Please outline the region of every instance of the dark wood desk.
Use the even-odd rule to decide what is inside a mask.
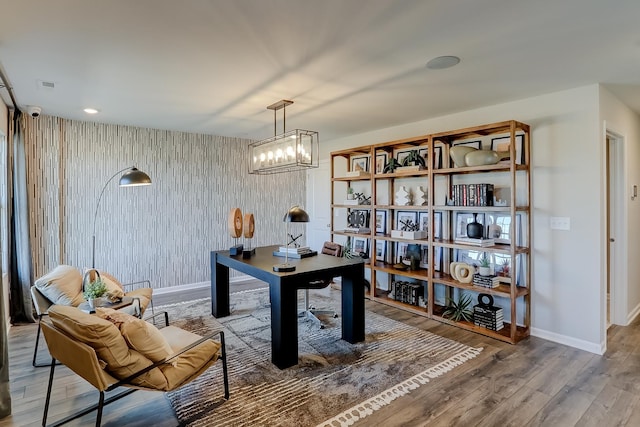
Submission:
[[[242,255],[230,256],[228,251],[211,251],[211,287],[212,315],[217,318],[230,315],[229,300],[229,268],[245,273],[269,284],[271,313],[272,362],[281,369],[296,365],[298,361],[298,323],[297,290],[302,289],[318,289],[326,286],[333,277],[341,276],[342,300],[342,339],[352,343],[364,341],[364,263],[361,258],[353,259],[341,258],[323,254],[302,259],[289,259],[289,263],[296,265],[296,271],[288,273],[274,272],[272,268],[274,264],[284,263],[284,258],[273,256],[273,252],[278,246],[256,248],[256,253],[251,259],[243,259]]]

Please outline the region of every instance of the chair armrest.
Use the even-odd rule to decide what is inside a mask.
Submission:
[[[169,326],[169,323],[168,312],[164,311],[152,315],[145,318],[144,320],[148,322],[151,320],[153,320],[151,323],[156,327],[156,323],[155,319],[160,316],[164,316],[164,327]]]
[[[149,280],[141,280],[143,281],[129,282],[131,283],[122,284],[124,292],[130,291],[135,289],[146,288],[151,288],[151,285]]]
[[[222,356],[225,357],[225,346],[224,331],[215,331],[203,337],[170,356],[161,361],[153,363],[153,364],[121,380],[117,383],[108,388],[111,390],[124,384],[130,384],[131,381],[139,376],[144,374],[164,364],[168,364],[174,359],[188,351],[215,337],[216,335],[220,335],[220,340]]]

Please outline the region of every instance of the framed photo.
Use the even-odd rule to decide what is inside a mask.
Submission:
[[[376,217],[376,224],[375,222],[376,227],[375,232],[384,234],[386,233],[387,215],[387,211],[377,210],[375,215]]]
[[[396,242],[395,262],[397,263],[401,263],[405,256],[407,251],[408,245],[408,243],[402,242]]]
[[[384,172],[384,168],[387,163],[388,159],[388,154],[386,153],[377,153],[375,157],[375,174],[381,174]]]
[[[400,150],[396,152],[396,159],[400,165],[402,165],[406,157],[408,157],[411,152],[411,151],[415,151],[412,149],[409,149],[405,150]]]
[[[376,241],[376,253],[375,251],[376,256],[376,260],[382,261],[386,261],[386,259],[387,241]]]
[[[463,250],[460,249],[456,250],[455,259],[458,262],[463,262],[470,265],[478,266],[482,257],[482,252],[473,250]]]
[[[467,225],[468,224],[474,221],[474,216],[472,213],[460,212],[456,212],[455,218],[455,222],[454,239],[459,238],[467,238]],[[484,214],[477,214],[477,221],[481,224],[485,224]]]
[[[351,228],[368,228],[370,221],[370,210],[357,210],[353,209],[348,215],[347,218],[348,226]]]
[[[456,146],[460,145],[469,146],[477,149],[481,149],[481,140],[477,140],[475,141],[465,141],[459,142],[461,141],[456,141],[452,143],[452,146]]]
[[[396,219],[395,230],[402,230],[406,225],[413,224],[417,223],[417,211],[398,211],[396,214]]]
[[[369,156],[355,156],[351,158],[351,171],[355,171],[360,169],[366,172],[370,171],[369,170]]]
[[[434,267],[435,271],[441,271],[442,262],[442,258],[443,248],[441,247],[434,247]],[[421,245],[421,255],[420,268],[429,268],[429,260],[428,245]]]
[[[489,238],[494,238],[497,244],[511,244],[512,238],[515,236],[516,245],[522,245],[522,224],[521,214],[517,213],[516,216],[516,224],[511,224],[511,216],[506,213],[485,213],[487,224],[487,234]]]
[[[491,150],[501,152],[509,151],[509,148],[511,140],[510,136],[492,138],[491,143]],[[516,164],[525,164],[524,141],[524,135],[515,135],[516,148],[515,150],[516,156],[515,160]]]
[[[434,169],[438,169],[442,168],[442,147],[437,145],[434,149],[434,163],[433,165]],[[419,154],[424,160],[428,168],[430,167],[430,163],[428,157],[428,148],[419,149]]]
[[[353,240],[353,244],[352,248],[354,253],[359,254],[363,253],[368,254],[368,239],[359,237],[354,237]]]
[[[442,212],[434,212],[434,238],[441,238],[442,234]],[[429,223],[429,212],[418,212],[418,222],[421,231],[428,231]]]

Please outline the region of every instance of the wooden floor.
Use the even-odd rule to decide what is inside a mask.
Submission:
[[[607,354],[600,356],[532,337],[514,346],[449,326],[378,303],[366,301],[366,309],[484,350],[479,357],[384,407],[360,424],[370,426],[597,426],[640,426],[640,319],[629,327],[610,327]],[[13,326],[9,333],[10,368],[13,416],[0,420],[0,426],[40,426],[49,368],[32,368],[31,361],[36,325]],[[164,394],[139,391],[105,408],[103,426],[174,426],[179,425]],[[86,406],[97,401],[97,391],[62,366],[57,370],[49,422],[56,421],[76,408]],[[184,292],[170,297],[159,295],[153,299],[156,305],[208,296],[208,289],[195,292]],[[67,425],[90,425],[94,423],[95,412]],[[47,354],[45,349],[40,358],[46,360]],[[258,283],[241,286],[256,287]]]

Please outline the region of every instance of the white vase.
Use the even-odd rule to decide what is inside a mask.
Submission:
[[[401,186],[395,195],[395,204],[399,206],[403,206],[410,205],[411,201],[410,193],[406,190],[405,186]]]
[[[425,190],[423,190],[422,186],[419,186],[415,193],[415,195],[413,199],[413,204],[417,206],[422,206],[427,204],[427,200],[428,194]]]
[[[491,276],[492,274],[492,268],[490,267],[484,267],[480,266],[478,269],[478,273],[482,276]]]

